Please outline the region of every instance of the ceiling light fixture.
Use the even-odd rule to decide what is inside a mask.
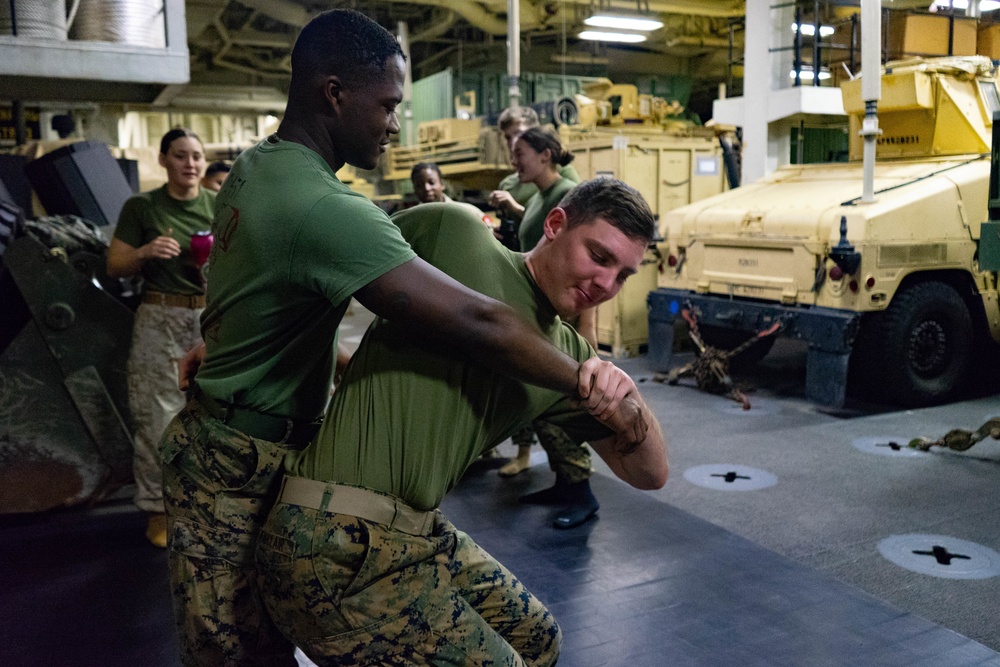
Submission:
[[[803,81],[813,81],[813,71],[810,69],[802,69],[799,73],[799,78]],[[831,75],[828,71],[821,70],[818,77],[820,81],[830,79]],[[796,73],[794,69],[789,72],[790,79],[796,79]]]
[[[637,43],[646,41],[647,37],[641,34],[635,33],[596,31],[587,30],[579,33],[577,38],[585,40],[609,42],[626,43]]]
[[[593,27],[619,29],[623,30],[652,31],[663,27],[663,22],[656,20],[647,18],[610,15],[594,15],[584,20],[585,24]]]
[[[806,36],[815,36],[815,24],[802,24],[801,29],[801,33]],[[835,33],[835,29],[833,26],[822,25],[820,28],[820,37],[827,37]],[[793,32],[799,31],[799,26],[794,22],[791,26]]]
[[[946,10],[950,8],[957,10],[966,10],[969,4],[968,0],[953,0],[949,5],[949,0],[935,0],[930,7],[931,10],[942,9]],[[1000,1],[996,0],[981,0],[979,4],[980,12],[986,12],[993,11],[1000,8]]]

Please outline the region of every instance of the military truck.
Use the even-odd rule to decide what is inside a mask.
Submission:
[[[780,321],[779,335],[807,342],[806,397],[834,407],[844,404],[848,378],[879,400],[904,406],[925,406],[955,398],[977,362],[976,345],[1000,340],[995,227],[987,225],[988,205],[1000,209],[996,185],[991,189],[991,144],[996,164],[994,113],[1000,110],[995,70],[985,57],[890,62],[883,69],[873,203],[862,203],[862,139],[857,135],[865,112],[859,78],[841,85],[850,124],[850,162],[787,166],[761,180],[668,212],[662,222],[664,266],[656,289],[649,295],[650,359],[654,368],[666,371],[671,365],[675,319],[685,308],[696,316],[703,339],[712,346],[731,347]],[[748,351],[762,357],[772,341],[764,339]],[[989,230],[990,245],[981,247],[981,228]]]

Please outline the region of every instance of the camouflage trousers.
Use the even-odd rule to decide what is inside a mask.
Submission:
[[[177,361],[192,347],[201,340],[199,325],[200,309],[144,304],[140,304],[135,317],[130,355],[127,364],[127,378],[129,407],[135,422],[133,468],[136,487],[134,502],[139,509],[149,512],[163,512],[162,470],[158,451],[161,437],[168,423],[184,406],[186,398],[178,388]]]
[[[275,628],[263,608],[256,586],[256,570],[253,557],[256,538],[281,485],[283,456],[294,447],[251,438],[211,417],[197,401],[191,401],[168,426],[162,441],[164,496],[168,522],[168,562],[182,661],[185,666],[230,667],[273,665],[296,667],[294,648]]]
[[[274,507],[258,541],[257,557],[263,601],[278,627],[320,667],[476,666],[539,667],[553,665],[558,656],[562,633],[551,614],[508,570],[438,513],[431,536],[413,536],[358,518],[280,502]]]
[[[542,447],[546,452],[551,470],[555,473],[559,482],[569,484],[584,481],[590,478],[592,471],[591,455],[587,443],[578,443],[561,429],[544,421],[536,420],[530,425],[518,430],[512,437],[513,444],[520,446],[531,446],[534,441],[534,434],[537,433],[538,439]]]

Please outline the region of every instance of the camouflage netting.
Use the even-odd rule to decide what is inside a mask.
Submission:
[[[105,253],[109,245],[109,241],[99,227],[86,219],[73,215],[42,216],[35,220],[30,220],[25,223],[25,231],[49,248],[60,247],[64,248],[68,255],[80,251],[85,251],[100,255]]]

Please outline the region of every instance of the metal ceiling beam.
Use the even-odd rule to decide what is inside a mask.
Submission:
[[[745,0],[649,0],[643,3],[643,14],[678,14],[724,18],[745,15]],[[605,0],[598,4],[600,9],[625,14],[638,14],[636,0]],[[505,12],[507,3],[503,0],[488,0],[482,3],[490,10],[498,14]],[[595,6],[594,0],[560,0],[567,4],[591,7]],[[525,11],[524,4],[536,4],[521,0],[522,27],[525,27],[524,15]],[[534,10],[536,13],[544,2],[538,2]],[[422,4],[422,0],[415,0],[413,4]]]
[[[383,0],[391,3],[439,7],[455,12],[473,26],[489,34],[498,36],[506,34],[507,27],[506,23],[507,5],[506,0],[489,0],[485,2],[475,2],[468,0]],[[745,7],[743,0],[649,0],[645,5],[649,14],[676,14],[724,18],[744,15]],[[304,26],[315,14],[288,0],[241,0],[241,3],[282,22],[297,26]],[[553,17],[546,8],[545,3],[519,0],[521,30],[529,30],[558,20],[558,13]],[[602,4],[603,9],[625,13],[636,13],[636,0],[606,0]],[[593,6],[592,0],[563,0],[559,5]]]

